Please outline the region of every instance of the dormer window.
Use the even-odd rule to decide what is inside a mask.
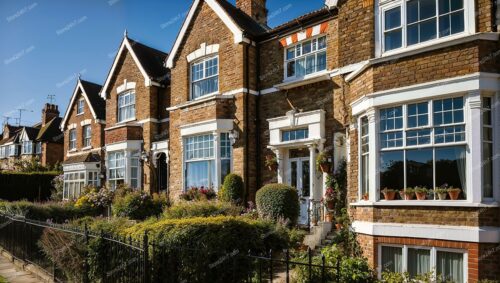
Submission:
[[[326,70],[326,36],[322,36],[311,40],[304,41],[286,49],[285,52],[285,76],[287,79],[300,78],[321,71]]]
[[[77,115],[80,115],[84,113],[84,101],[85,100],[81,99],[77,102]]]
[[[191,100],[194,100],[200,97],[208,95],[217,93],[219,90],[219,74],[218,70],[219,60],[218,56],[210,57],[196,62],[191,65]]]
[[[123,122],[136,119],[135,118],[135,92],[128,92],[118,96],[118,123]]]
[[[466,31],[466,6],[463,0],[400,0],[398,1],[384,1],[388,4],[380,4],[381,26],[381,41],[383,53],[401,48],[416,46],[422,43],[462,33]]]

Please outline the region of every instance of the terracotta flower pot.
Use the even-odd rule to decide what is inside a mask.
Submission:
[[[455,190],[453,191],[449,191],[448,193],[451,199],[454,200],[458,200],[459,196],[461,191],[459,190]]]
[[[396,195],[396,192],[392,191],[393,192],[387,192],[383,193],[384,195],[385,200],[394,200]]]
[[[330,164],[328,163],[321,163],[320,166],[321,171],[324,173],[329,173],[330,171]]]
[[[335,205],[334,202],[335,201],[328,201],[327,204],[327,208],[331,210],[333,210]]]
[[[426,198],[427,194],[425,193],[418,193],[417,191],[416,195],[418,200],[426,200]]]
[[[439,200],[446,200],[447,196],[447,193],[438,193],[438,196]]]
[[[407,200],[413,200],[414,196],[414,193],[405,193],[404,195],[404,199]]]
[[[333,217],[332,214],[328,213],[325,215],[325,221],[327,222],[331,222],[333,221]]]

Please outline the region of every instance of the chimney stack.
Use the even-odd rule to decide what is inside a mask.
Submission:
[[[59,117],[60,111],[59,113],[58,107],[57,105],[46,103],[42,111],[42,126],[44,126],[50,121],[54,118]]]
[[[263,25],[267,25],[267,21],[268,11],[266,7],[266,0],[236,0],[236,7],[238,8],[248,15],[260,24]]]

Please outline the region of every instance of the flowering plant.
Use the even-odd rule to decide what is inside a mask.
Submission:
[[[327,202],[329,202],[334,201],[336,197],[336,193],[334,189],[330,187],[328,188],[327,188],[324,196],[324,200]]]
[[[192,187],[184,193],[181,194],[180,197],[183,200],[189,201],[206,200],[210,200],[215,199],[217,195],[215,191],[212,187],[206,187],[203,186],[199,187]]]

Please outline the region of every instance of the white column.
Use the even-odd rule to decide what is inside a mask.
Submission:
[[[276,156],[278,162],[277,177],[277,182],[279,183],[283,183],[287,180],[285,180],[284,171],[285,169],[284,162],[285,164],[284,155],[281,149],[274,148],[273,151]]]
[[[214,145],[214,149],[215,159],[214,157],[215,163],[215,176],[212,176],[212,182],[214,182],[214,188],[217,192],[221,184],[222,184],[223,180],[220,180],[221,165],[220,158],[221,155],[219,143],[220,141],[218,132],[213,132]]]
[[[475,203],[482,201],[482,145],[482,111],[481,94],[480,90],[469,91],[467,99],[468,121],[466,127],[468,135],[469,152],[467,154],[466,160],[467,196],[468,200]]]
[[[378,195],[377,191],[378,181],[379,177],[377,173],[378,169],[378,157],[377,134],[378,130],[377,123],[377,117],[375,109],[371,108],[366,113],[368,119],[369,135],[369,195],[369,199],[372,203],[378,200]],[[362,153],[359,151],[358,155]]]
[[[124,181],[127,185],[131,185],[130,178],[131,174],[130,169],[131,171],[131,155],[130,151],[126,150],[124,152],[125,168],[125,172]]]
[[[312,200],[320,200],[322,196],[318,196],[316,192],[316,168],[315,164],[316,158],[316,146],[317,145],[313,144],[309,146],[310,158],[309,167],[310,165],[310,196]]]

